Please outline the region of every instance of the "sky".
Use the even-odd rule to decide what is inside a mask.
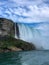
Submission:
[[[15,22],[19,22],[28,23],[34,23],[45,22],[49,22],[49,0],[0,0],[0,17],[11,19]]]
[[[34,25],[30,25],[34,27],[34,29],[38,31],[39,30],[42,36],[41,38],[40,36],[41,41],[40,42],[42,41],[43,43],[41,44],[45,47],[46,45],[46,49],[47,47],[49,50],[49,43],[48,45],[49,41],[49,0],[0,0],[0,18],[5,18],[13,20],[14,22],[25,23],[29,24],[27,23],[32,24]],[[39,42],[39,40],[38,35],[36,39],[38,39]],[[36,24],[33,24],[34,23]],[[39,24],[38,25],[38,23],[39,23]],[[36,32],[35,33],[36,35]],[[45,46],[44,46],[44,45],[45,45]]]

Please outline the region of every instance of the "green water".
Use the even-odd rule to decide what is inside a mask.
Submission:
[[[0,65],[49,65],[49,51],[25,51],[23,52],[12,52],[4,53],[0,53]]]

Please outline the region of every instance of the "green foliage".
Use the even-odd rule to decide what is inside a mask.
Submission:
[[[11,36],[9,37],[8,37],[4,39],[0,40],[0,48],[9,48],[7,47],[12,46],[21,47],[22,43],[22,41],[17,40],[11,37]]]
[[[8,48],[12,46],[20,48],[23,50],[33,50],[31,49],[35,50],[35,46],[27,42],[17,39],[14,38],[10,36],[6,36],[8,37],[4,37],[4,39],[0,40],[0,49],[4,49]]]

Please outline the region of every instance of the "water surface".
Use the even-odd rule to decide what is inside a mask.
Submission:
[[[23,51],[21,52],[10,52],[4,53],[0,53],[0,65],[49,65],[49,51]]]

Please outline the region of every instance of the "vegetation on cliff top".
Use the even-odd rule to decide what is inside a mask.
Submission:
[[[9,36],[5,36],[5,37],[0,38],[0,49],[5,50],[5,49],[12,50],[11,46],[12,47],[16,47],[19,48],[23,50],[35,50],[35,46],[34,45],[24,41],[17,39],[14,38]],[[16,49],[15,50],[16,52]]]

